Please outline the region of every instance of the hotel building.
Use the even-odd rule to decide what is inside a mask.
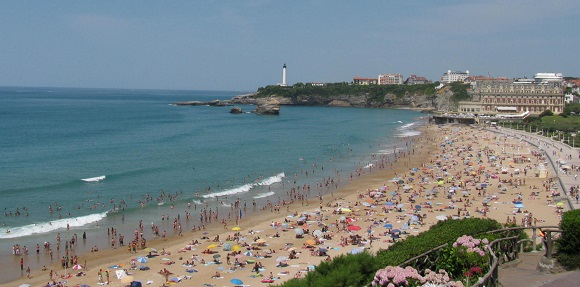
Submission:
[[[493,113],[512,112],[517,113],[528,112],[531,114],[539,114],[548,109],[557,114],[563,112],[564,106],[564,91],[561,74],[549,73],[537,73],[533,79],[519,79],[511,80],[503,78],[495,79],[484,79],[476,82],[473,86],[473,99],[471,103],[462,103],[459,110],[461,111],[469,106],[470,110],[474,110],[473,101],[478,103],[482,106],[477,109],[484,113]]]

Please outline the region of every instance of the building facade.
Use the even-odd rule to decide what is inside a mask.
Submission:
[[[354,77],[353,80],[353,84],[358,85],[375,85],[378,83],[378,79],[376,78],[368,78],[358,77]]]
[[[473,97],[474,101],[481,103],[481,110],[486,113],[501,112],[509,108],[515,112],[521,113],[526,111],[532,114],[539,114],[548,109],[557,114],[563,112],[564,106],[564,89],[561,81],[537,81],[533,79],[518,79],[514,80],[502,79],[491,79],[487,80],[477,81],[474,87],[474,92]]]
[[[440,80],[441,83],[448,84],[454,82],[463,81],[467,78],[469,77],[469,72],[468,70],[464,72],[454,71],[449,70],[445,73],[444,73]]]
[[[378,76],[378,81],[379,85],[402,85],[404,81],[403,76],[404,75],[398,74],[381,74],[379,75]]]
[[[420,77],[413,74],[408,78],[405,80],[404,84],[408,85],[425,84],[429,84],[432,82],[425,77]]]

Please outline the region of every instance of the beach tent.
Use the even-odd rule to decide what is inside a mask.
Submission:
[[[127,272],[126,274],[125,270],[115,270],[116,275],[117,279],[122,279],[126,277],[127,277]],[[124,283],[128,283],[132,281],[132,277],[131,276],[131,281],[127,282]]]

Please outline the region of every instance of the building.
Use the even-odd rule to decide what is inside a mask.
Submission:
[[[404,81],[403,76],[404,75],[398,74],[381,74],[379,75],[378,76],[378,84],[381,85],[402,85]]]
[[[378,84],[378,79],[376,78],[370,78],[354,77],[353,80],[353,84],[358,85],[374,85]]]
[[[481,111],[485,113],[517,112],[519,113],[528,112],[531,114],[539,114],[548,109],[557,114],[563,112],[564,106],[564,91],[562,81],[558,81],[553,78],[548,78],[551,80],[545,80],[547,77],[542,76],[534,79],[519,79],[511,80],[503,78],[493,79],[486,79],[477,81],[473,87],[473,101],[481,103]]]
[[[429,84],[432,82],[425,77],[420,77],[413,74],[404,81],[404,84],[408,85],[425,84]]]
[[[560,73],[537,73],[534,75],[534,79],[535,83],[541,83],[558,82],[562,82],[563,80],[563,75]]]
[[[463,81],[467,78],[469,77],[469,71],[464,72],[454,71],[449,70],[445,73],[444,73],[440,80],[441,83],[448,84],[454,82]]]

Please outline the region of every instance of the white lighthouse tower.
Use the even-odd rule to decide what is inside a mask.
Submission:
[[[283,69],[282,80],[282,84],[279,86],[287,86],[286,77],[286,69],[287,67],[285,63],[284,62]]]

